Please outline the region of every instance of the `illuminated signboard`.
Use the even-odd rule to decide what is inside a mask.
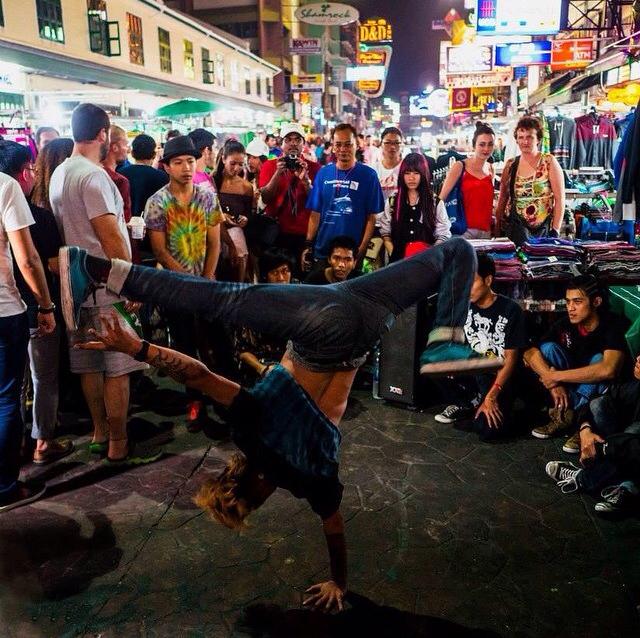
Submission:
[[[546,40],[525,43],[502,45],[496,46],[496,57],[495,61],[497,66],[512,66],[516,67],[521,66],[546,65],[551,64],[551,42]]]
[[[579,39],[571,39],[557,40],[553,41],[552,46],[551,67],[552,71],[557,71],[566,69],[581,68],[588,66],[594,59],[594,40],[589,38],[583,38]]]
[[[358,51],[358,65],[365,65],[384,66],[386,61],[386,52],[382,49],[369,49],[366,51]]]
[[[449,46],[446,50],[446,74],[483,73],[490,72],[493,67],[493,46],[487,45],[468,44],[459,46]]]
[[[383,66],[358,66],[354,67],[346,67],[346,81],[375,80],[384,80],[386,73],[386,68]]]
[[[544,35],[557,33],[561,30],[562,0],[476,0],[477,35],[523,34],[530,35]]]
[[[385,18],[373,18],[366,21],[359,26],[359,41],[365,43],[391,43],[393,39],[393,33],[391,24]]]

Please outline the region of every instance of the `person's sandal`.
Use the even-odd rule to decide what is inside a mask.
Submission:
[[[46,465],[59,460],[71,454],[75,449],[73,442],[69,440],[62,441],[50,441],[46,450],[42,451],[34,450],[33,463],[37,465]]]
[[[107,455],[105,461],[108,466],[119,467],[131,467],[149,464],[156,461],[162,456],[163,452],[162,450],[158,450],[152,453],[145,453],[135,454],[135,445],[127,439],[112,439],[112,441],[128,441],[127,446],[127,454],[125,457],[118,459],[113,459]]]
[[[103,455],[107,453],[108,449],[108,441],[91,441],[88,446],[90,453],[99,455]]]

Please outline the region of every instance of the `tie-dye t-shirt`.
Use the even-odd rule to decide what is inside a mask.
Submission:
[[[204,186],[195,185],[191,202],[186,206],[181,205],[172,194],[168,184],[150,197],[146,204],[144,216],[147,229],[165,232],[168,250],[172,257],[191,274],[200,276],[203,271],[207,247],[207,227],[217,225],[222,220],[215,190]]]

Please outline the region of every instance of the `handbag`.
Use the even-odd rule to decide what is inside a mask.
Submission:
[[[467,229],[466,217],[464,211],[461,186],[465,168],[464,162],[462,162],[463,167],[461,173],[452,190],[444,201],[444,205],[451,224],[451,233],[454,235],[461,235],[465,233]]]

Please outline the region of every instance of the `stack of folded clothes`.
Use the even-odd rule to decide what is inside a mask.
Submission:
[[[582,263],[583,251],[581,247],[570,240],[544,237],[542,238],[530,238],[521,248],[518,252],[518,256],[524,263],[524,277],[531,280],[549,280],[568,279],[581,274],[580,267]]]
[[[494,239],[473,239],[469,241],[475,249],[477,253],[485,253],[490,255],[494,259],[496,268],[496,275],[495,279],[498,281],[520,281],[522,278],[522,264],[517,255],[515,245],[509,238],[498,238]]]
[[[629,280],[640,284],[640,251],[632,245],[622,241],[582,241],[581,246],[585,252],[585,265],[588,271],[596,276],[612,279]]]

